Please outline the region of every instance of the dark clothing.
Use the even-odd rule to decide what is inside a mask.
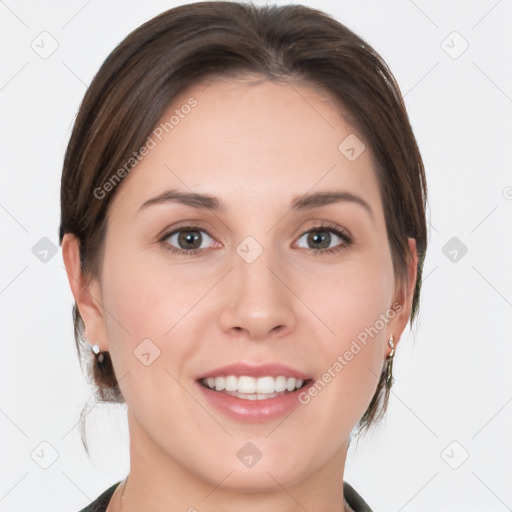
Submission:
[[[344,498],[355,512],[372,512],[371,508],[368,505],[349,483],[343,481]],[[116,488],[121,482],[117,482],[105,491],[95,500],[79,512],[105,512],[114,492]]]

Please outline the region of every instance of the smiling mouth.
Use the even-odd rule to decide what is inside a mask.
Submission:
[[[204,387],[210,390],[247,400],[262,400],[271,399],[298,391],[310,381],[280,375],[276,377],[268,376],[257,378],[249,376],[241,376],[225,375],[227,376],[210,377],[199,379],[199,383]]]

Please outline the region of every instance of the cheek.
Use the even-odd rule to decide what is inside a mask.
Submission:
[[[188,404],[187,396],[176,381],[181,382],[196,349],[193,323],[198,320],[194,305],[200,296],[196,285],[186,286],[185,278],[177,273],[163,273],[152,266],[130,262],[123,262],[118,259],[104,274],[104,297],[110,350],[115,372],[125,400],[143,422],[154,417],[155,403],[162,399],[168,402],[169,408],[163,407],[160,413],[164,422],[173,409],[172,404]]]
[[[321,286],[305,285],[302,292],[310,304],[314,305],[314,311],[323,322],[322,334],[317,336],[317,353],[321,357],[323,371],[317,381],[316,390],[304,397],[304,401],[311,400],[304,413],[311,416],[311,421],[318,421],[334,434],[357,423],[368,406],[376,388],[384,360],[384,353],[389,321],[397,314],[392,308],[392,270],[390,261],[383,258],[370,262],[361,260],[339,268],[316,284]]]
[[[143,253],[139,256],[123,259],[118,258],[105,268],[104,291],[105,306],[118,322],[109,319],[109,324],[117,335],[120,331],[120,326],[115,324],[122,324],[122,337],[126,337],[128,330],[132,343],[140,342],[143,338],[153,338],[161,340],[171,337],[173,330],[194,306],[201,294],[202,286],[197,280],[186,278],[179,267],[173,268],[154,265],[150,258],[145,258]]]
[[[348,341],[356,337],[366,328],[373,326],[376,322],[392,306],[393,288],[393,272],[390,259],[369,254],[364,256],[351,258],[326,273],[310,273],[306,278],[301,280],[297,293],[302,300],[317,317],[315,324],[321,327],[322,339],[330,339],[329,346],[339,349]]]
[[[152,265],[143,262],[141,257],[139,261],[118,258],[105,266],[103,295],[110,350],[116,374],[120,377],[130,372],[130,378],[122,381],[120,385],[127,401],[133,393],[143,393],[145,388],[169,389],[170,374],[179,380],[194,350],[194,341],[193,323],[200,308],[193,308],[201,294],[200,286],[186,279],[177,272],[165,272]],[[135,381],[137,389],[130,389]]]

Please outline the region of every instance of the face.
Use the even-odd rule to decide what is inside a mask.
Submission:
[[[272,489],[299,483],[311,475],[343,466],[349,435],[371,402],[389,346],[386,341],[393,333],[397,342],[409,316],[410,290],[395,284],[382,204],[369,146],[361,152],[363,137],[345,121],[332,101],[307,87],[263,81],[255,85],[219,79],[207,85],[192,87],[175,100],[161,122],[168,121],[178,108],[180,121],[152,136],[151,148],[121,183],[110,206],[101,281],[94,281],[90,292],[101,300],[102,308],[79,307],[86,325],[86,337],[110,352],[121,390],[127,402],[131,441],[139,447],[134,453],[165,465],[179,467],[214,486],[230,473],[223,485],[235,489]],[[192,108],[183,108],[191,97],[197,102]],[[144,203],[170,191],[166,199]],[[193,194],[212,196],[200,201]]]

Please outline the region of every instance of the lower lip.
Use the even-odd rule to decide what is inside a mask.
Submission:
[[[301,404],[298,400],[299,394],[307,390],[310,386],[312,382],[307,382],[301,389],[290,392],[274,398],[261,400],[251,400],[243,399],[220,392],[214,391],[196,382],[199,387],[206,397],[214,407],[226,415],[236,420],[252,423],[269,421],[277,419],[287,415],[296,407]]]

